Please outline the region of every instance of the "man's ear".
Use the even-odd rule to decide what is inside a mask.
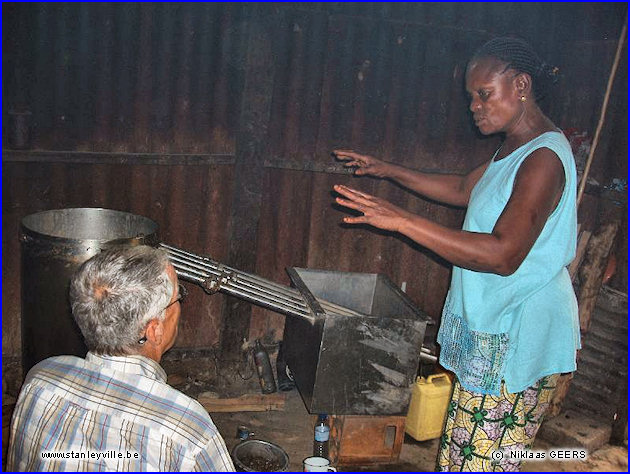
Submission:
[[[162,342],[163,337],[164,333],[164,326],[161,320],[157,319],[153,319],[149,321],[146,327],[146,333],[147,341],[159,346]]]

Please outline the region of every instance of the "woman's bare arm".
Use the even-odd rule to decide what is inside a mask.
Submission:
[[[432,173],[421,172],[392,163],[383,161],[372,156],[360,154],[350,150],[335,150],[334,153],[338,159],[345,162],[343,166],[356,167],[355,175],[359,176],[368,175],[383,178],[390,178],[405,187],[433,200],[443,203],[463,207],[467,206],[472,189],[487,167],[489,162],[482,164],[465,175]]]
[[[523,163],[517,174],[511,197],[491,233],[478,233],[452,229],[406,211],[382,199],[342,186],[335,186],[335,190],[344,197],[336,199],[338,203],[361,212],[361,216],[344,218],[344,222],[354,224],[366,223],[380,228],[399,232],[430,249],[455,265],[472,270],[507,275],[517,270],[536,240],[559,200],[564,186],[564,169],[556,154],[545,147],[532,153]]]

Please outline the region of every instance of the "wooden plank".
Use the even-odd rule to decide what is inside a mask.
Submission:
[[[582,261],[586,250],[587,245],[592,233],[585,230],[579,234],[577,246],[576,251],[576,255],[574,259],[569,266],[568,270],[571,278],[573,280]]]
[[[587,247],[583,265],[581,265],[579,272],[581,284],[578,300],[580,327],[583,334],[589,331],[591,317],[602,283],[603,276],[610,252],[619,224],[618,220],[602,225],[597,233],[590,238]]]
[[[265,395],[259,394],[246,394],[236,398],[215,398],[208,394],[203,393],[198,396],[198,401],[207,411],[212,413],[221,412],[244,412],[251,411],[256,412],[278,410],[284,410],[286,395],[278,393]]]
[[[545,415],[546,418],[552,418],[560,414],[562,410],[564,400],[567,395],[571,385],[571,381],[573,377],[573,373],[560,375],[556,384],[556,387],[552,395],[547,413]]]
[[[228,231],[229,245],[228,265],[250,273],[255,273],[258,247],[258,228],[262,205],[264,170],[264,153],[269,124],[274,78],[273,34],[275,29],[271,26],[281,19],[267,17],[263,19],[251,21],[246,44],[244,72],[244,84],[236,144],[234,184],[231,206],[231,214]],[[234,297],[227,297],[223,306],[221,336],[221,357],[225,360],[242,360],[242,342],[248,340],[252,308],[251,304]]]

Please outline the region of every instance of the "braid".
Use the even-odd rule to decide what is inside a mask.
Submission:
[[[472,58],[493,57],[507,64],[505,69],[512,69],[517,72],[527,73],[531,76],[534,95],[536,100],[543,98],[546,94],[548,88],[551,84],[556,82],[559,70],[555,67],[550,66],[542,60],[528,43],[523,39],[512,37],[498,37],[487,42],[476,51]]]

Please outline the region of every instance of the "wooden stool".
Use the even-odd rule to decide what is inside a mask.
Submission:
[[[331,415],[331,431],[329,449],[329,457],[332,464],[337,465],[361,465],[394,463],[398,461],[405,434],[405,416],[379,416],[347,415]]]

